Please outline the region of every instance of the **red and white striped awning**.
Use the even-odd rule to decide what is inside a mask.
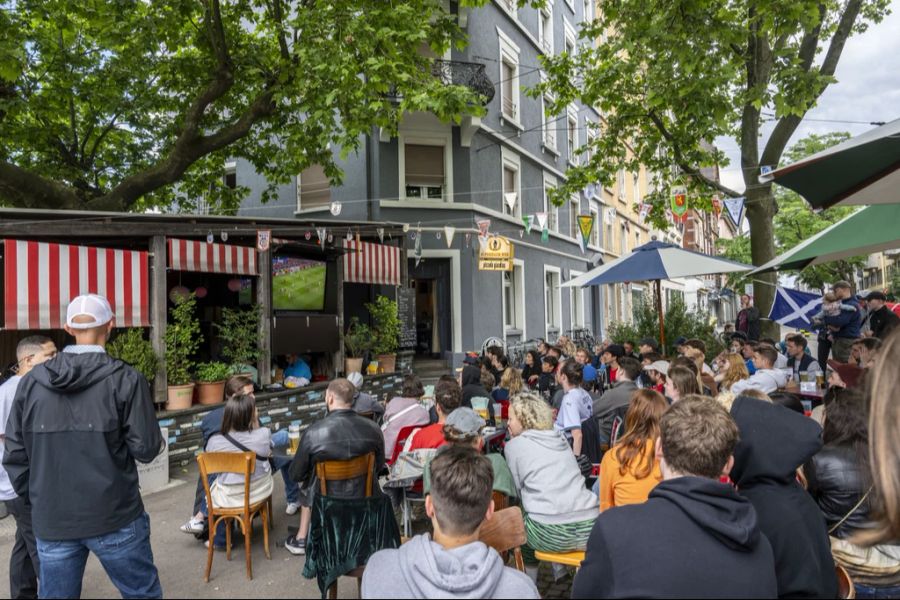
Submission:
[[[255,247],[249,247],[170,238],[168,242],[168,267],[172,270],[245,275],[258,275],[257,260],[257,255]]]
[[[58,329],[64,327],[67,306],[72,299],[82,294],[92,293],[106,296],[115,313],[115,325],[119,327],[141,327],[149,325],[149,284],[147,252],[4,239],[4,328],[16,330],[39,329]]]
[[[344,282],[400,286],[400,247],[343,239],[343,247],[348,251],[344,257]]]

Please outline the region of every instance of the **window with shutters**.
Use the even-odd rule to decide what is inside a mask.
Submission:
[[[591,244],[596,247],[600,247],[600,232],[601,224],[599,212],[595,209],[591,209],[590,213],[594,218],[593,228],[591,234]]]
[[[297,175],[297,194],[298,210],[320,208],[329,206],[331,202],[331,184],[321,165],[312,165]]]
[[[445,185],[445,146],[405,143],[404,148],[405,170],[405,194],[407,199],[443,200]]]

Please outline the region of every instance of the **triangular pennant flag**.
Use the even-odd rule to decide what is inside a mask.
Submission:
[[[548,213],[544,212],[540,212],[535,214],[539,228],[543,230],[547,228],[547,221]]]
[[[676,219],[685,222],[688,210],[688,203],[686,194],[684,192],[680,192],[673,195],[671,202],[672,213]]]
[[[579,228],[581,235],[581,239],[580,241],[583,255],[590,240],[590,237],[594,227],[594,215],[578,215],[578,222]]]
[[[527,215],[522,217],[523,222],[525,227],[525,232],[530,234],[533,225],[534,219],[534,215]]]
[[[376,229],[377,234],[379,238],[380,243],[383,243],[385,230],[385,229],[380,227]]]
[[[486,249],[489,238],[490,237],[486,236],[479,235],[478,238],[481,253],[482,251],[483,253]]]
[[[542,233],[541,238],[542,242],[548,242],[549,240],[549,230],[546,226],[542,229]]]
[[[639,216],[641,221],[645,221],[648,216],[651,209],[651,205],[646,203],[642,203],[640,209]]]
[[[509,192],[504,194],[505,200],[508,207],[511,212],[513,211],[517,202],[518,198],[518,192]]]
[[[593,197],[596,193],[596,183],[591,182],[584,188],[583,193],[584,196],[589,199]]]
[[[447,245],[448,249],[452,247],[452,244],[455,233],[455,227],[451,226],[444,226],[444,232]]]
[[[739,197],[737,198],[728,198],[724,199],[724,203],[725,207],[738,229],[740,229],[745,207],[744,197]]]
[[[479,234],[482,238],[488,236],[489,229],[491,221],[487,219],[477,221],[477,225],[479,230]]]
[[[316,231],[320,245],[324,248],[326,240],[326,236],[327,228],[317,228]]]
[[[422,251],[422,235],[417,235],[415,239],[414,254],[416,260],[415,262],[415,266],[418,267],[421,261]]]

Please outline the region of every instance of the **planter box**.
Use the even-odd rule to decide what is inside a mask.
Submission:
[[[136,463],[139,479],[140,493],[145,494],[155,492],[167,486],[169,482],[169,429],[162,426],[161,431],[165,444],[163,451],[149,464]]]

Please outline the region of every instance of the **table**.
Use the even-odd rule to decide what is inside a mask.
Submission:
[[[500,426],[494,431],[483,432],[482,435],[484,442],[484,449],[487,453],[494,446],[498,446],[505,440],[508,429],[507,426]]]

